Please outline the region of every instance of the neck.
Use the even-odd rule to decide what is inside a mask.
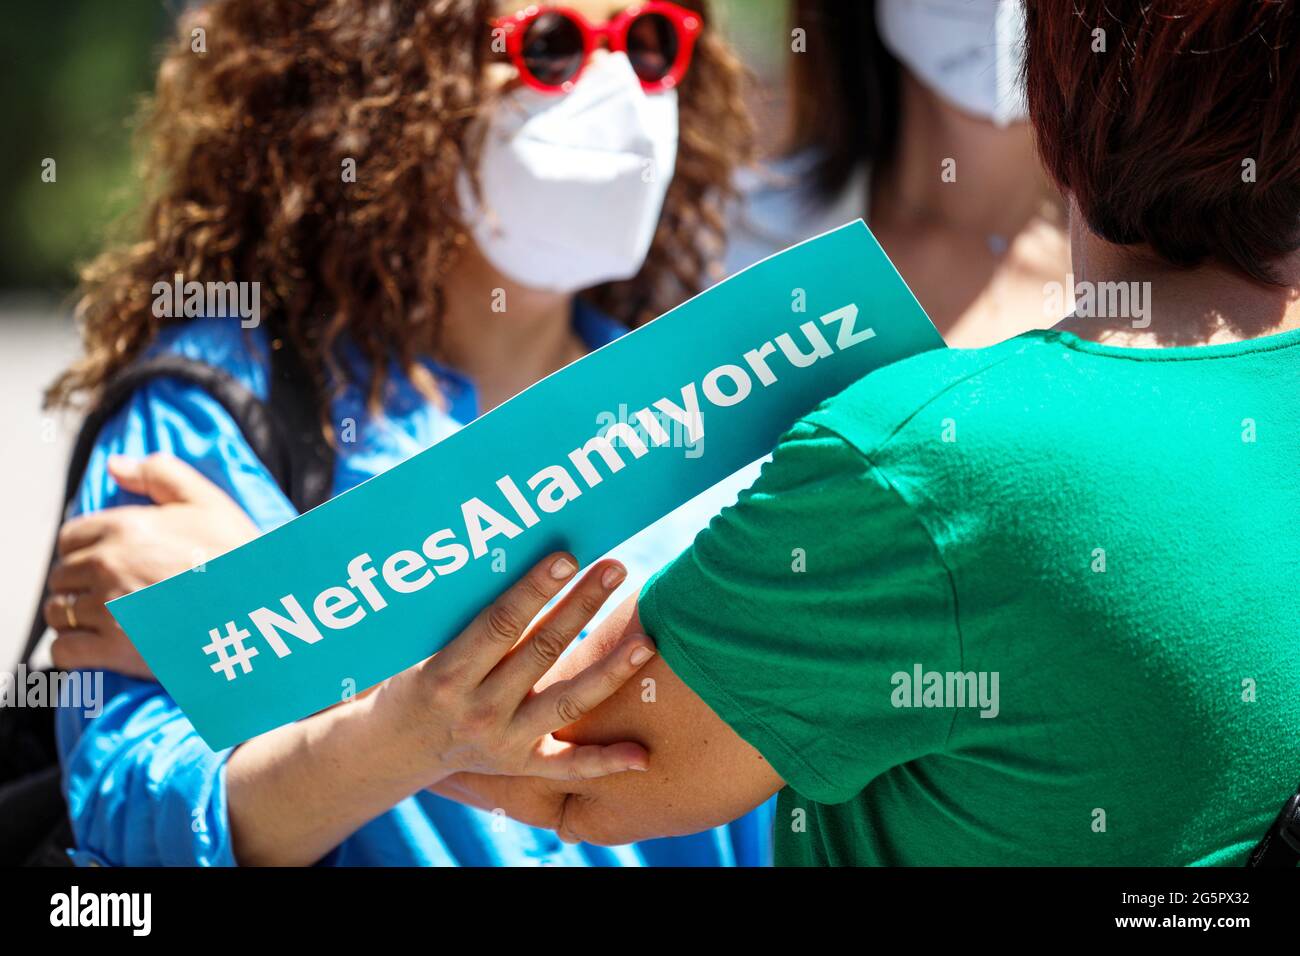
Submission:
[[[1007,237],[1015,236],[1035,217],[1044,215],[1064,223],[1059,197],[1042,171],[1028,123],[1019,123],[1003,128],[967,115],[948,104],[903,69],[901,77],[901,121],[895,152],[887,167],[873,172],[872,219],[908,229],[936,227]]]
[[[581,356],[586,350],[571,326],[574,295],[527,288],[514,283],[492,267],[475,248],[468,251],[444,286],[446,308],[438,343],[439,358],[474,381],[484,413],[553,372]]]
[[[1144,246],[1119,246],[1097,237],[1086,226],[1076,207],[1072,205],[1070,217],[1075,293],[1092,296],[1092,311],[1081,308],[1057,326],[1084,338],[1127,347],[1146,348],[1224,344],[1272,335],[1300,328],[1300,250],[1272,263],[1279,285],[1261,283],[1229,267],[1211,261],[1190,269],[1170,265]],[[1117,310],[1105,306],[1126,302],[1129,308]]]

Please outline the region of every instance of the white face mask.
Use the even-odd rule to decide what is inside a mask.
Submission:
[[[877,21],[883,44],[920,80],[955,107],[1003,127],[1027,119],[1027,109],[1020,73],[1024,55],[1024,11],[1020,0],[877,0]]]
[[[468,176],[462,175],[458,191],[463,212],[483,255],[498,271],[527,287],[571,293],[607,281],[631,278],[641,269],[652,240],[675,165],[678,136],[676,91],[647,96],[624,53],[597,54],[568,95],[547,95],[523,86],[507,95],[490,118],[479,170],[483,206],[474,199]]]

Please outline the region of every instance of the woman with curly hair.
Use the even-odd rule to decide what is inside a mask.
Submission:
[[[751,129],[740,99],[741,68],[708,24],[703,0],[639,3],[575,0],[566,8],[484,0],[211,0],[196,10],[164,57],[144,130],[147,199],[135,235],[87,267],[79,309],[86,353],[50,389],[54,405],[97,394],[118,372],[145,357],[174,354],[216,366],[265,399],[272,351],[292,349],[320,399],[322,428],[334,447],[333,495],[393,466],[545,376],[699,291],[723,242],[722,212],[736,166],[749,158]],[[770,812],[688,838],[614,850],[561,844],[554,835],[440,798],[424,789],[453,769],[580,776],[644,768],[644,752],[633,744],[575,749],[548,736],[566,722],[553,714],[487,730],[529,742],[523,751],[446,752],[470,717],[545,706],[550,697],[531,692],[547,662],[631,574],[619,561],[601,562],[538,624],[539,640],[517,629],[502,647],[500,613],[423,665],[342,706],[218,754],[209,749],[88,593],[96,548],[113,526],[95,514],[65,527],[46,617],[62,627],[53,653],[61,667],[112,667],[99,717],[62,709],[58,729],[79,859],[120,864],[725,864],[765,859]],[[73,509],[150,520],[156,546],[141,553],[136,587],[164,578],[292,518],[296,511],[224,407],[193,383],[162,377],[139,388],[101,430]],[[649,656],[644,640],[567,688],[554,710],[591,706]],[[634,555],[649,570],[683,548],[703,521],[692,517],[659,527]],[[413,732],[427,745],[428,763],[384,776],[366,761]],[[577,570],[563,554],[526,582],[535,598],[552,598]],[[217,308],[171,289],[238,289]],[[483,677],[472,687],[447,678],[453,667]],[[203,507],[121,508],[151,500]]]

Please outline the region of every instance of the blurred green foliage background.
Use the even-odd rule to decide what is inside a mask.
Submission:
[[[153,79],[158,48],[184,0],[32,0],[7,4],[0,32],[0,290],[63,293],[74,285],[77,266],[93,255],[104,240],[106,227],[132,203],[132,120]],[[714,0],[715,17],[760,79],[770,82],[780,75],[784,52],[785,0]],[[44,160],[55,160],[56,182],[41,181]]]
[[[172,16],[159,0],[42,0],[7,4],[0,34],[0,91],[0,211],[0,288],[62,290],[72,284],[76,263],[94,254],[105,226],[129,201],[130,151],[128,120],[152,81],[153,53]],[[42,162],[48,158],[55,160],[56,182],[42,182]]]

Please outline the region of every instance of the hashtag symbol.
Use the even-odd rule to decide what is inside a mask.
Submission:
[[[251,672],[251,659],[259,654],[257,647],[245,647],[244,641],[252,636],[248,630],[238,628],[233,620],[226,625],[226,632],[223,636],[216,628],[208,630],[211,642],[203,648],[205,654],[217,656],[217,661],[210,665],[212,672],[223,672],[228,682],[238,677],[235,668],[239,667],[244,675]]]

